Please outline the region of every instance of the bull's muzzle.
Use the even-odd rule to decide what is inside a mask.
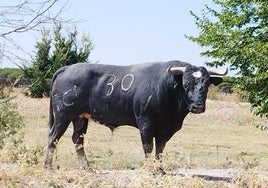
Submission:
[[[189,111],[193,113],[198,114],[205,112],[206,107],[205,106],[204,104],[191,104],[189,110]]]

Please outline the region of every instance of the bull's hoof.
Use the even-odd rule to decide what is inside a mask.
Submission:
[[[103,173],[99,170],[93,168],[89,166],[81,166],[81,169],[94,174],[100,174]]]
[[[166,175],[166,173],[164,169],[161,164],[161,162],[157,161],[153,161],[149,159],[147,161],[146,159],[142,167],[142,168],[149,172],[150,174],[155,175]]]
[[[152,172],[153,175],[162,175],[162,176],[166,175],[166,173],[164,169],[162,168],[164,167],[158,167],[152,170]]]
[[[54,168],[50,165],[44,165],[44,169],[47,170],[59,170],[60,168],[60,166],[58,165],[55,167]]]
[[[44,169],[47,170],[52,170],[52,165],[44,164]]]

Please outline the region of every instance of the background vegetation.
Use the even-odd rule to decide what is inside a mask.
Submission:
[[[17,109],[17,104],[9,101],[2,104],[0,104],[0,149],[3,147],[5,138],[6,138],[17,133],[18,129],[20,129],[23,125],[23,119]]]
[[[28,67],[23,67],[23,71],[25,76],[31,80],[31,84],[29,88],[30,93],[29,94],[31,97],[40,98],[44,96],[48,97],[50,89],[51,81],[52,76],[57,69],[61,67],[66,66],[80,62],[88,62],[88,57],[93,47],[91,42],[87,36],[84,34],[79,42],[77,38],[77,33],[76,29],[71,31],[67,31],[67,35],[63,33],[61,24],[56,24],[55,26],[53,35],[47,30],[42,31],[41,41],[36,44],[36,53],[31,63]]]
[[[231,69],[238,70],[239,82],[236,82],[237,87],[246,92],[245,94],[251,104],[252,112],[256,115],[264,116],[268,117],[268,55],[267,57],[268,47],[268,1],[260,0],[254,0],[250,1],[246,0],[213,0],[217,8],[213,9],[207,6],[203,11],[203,15],[199,16],[191,12],[195,19],[197,27],[201,30],[199,36],[192,36],[188,38],[203,47],[205,47],[205,51],[201,53],[204,56],[214,59],[206,64],[208,65],[213,66],[221,66],[228,63]]]

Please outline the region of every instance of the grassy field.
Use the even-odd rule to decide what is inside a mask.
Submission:
[[[98,169],[101,173],[94,174],[80,169],[78,160],[75,153],[74,146],[71,141],[72,128],[71,124],[59,143],[55,158],[53,162],[54,170],[43,170],[43,163],[47,139],[48,105],[49,99],[33,99],[25,97],[21,94],[13,100],[18,104],[20,113],[24,116],[25,127],[14,137],[7,139],[5,147],[1,150],[0,163],[0,187],[268,187],[268,132],[259,130],[255,126],[260,124],[267,125],[268,121],[251,115],[248,103],[235,102],[234,96],[220,96],[224,101],[207,100],[207,111],[199,115],[189,114],[186,118],[182,129],[174,135],[168,143],[164,152],[163,163],[167,175],[163,176],[151,173],[150,167],[143,168],[144,156],[138,130],[132,127],[124,126],[117,129],[113,133],[106,127],[93,122],[89,123],[88,132],[85,137],[85,147],[89,162],[93,168]]]

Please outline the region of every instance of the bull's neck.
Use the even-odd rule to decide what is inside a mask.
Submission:
[[[182,113],[186,115],[190,112],[189,111],[187,107],[187,104],[188,98],[184,90],[181,85],[178,84],[180,83],[174,82],[174,96],[176,97],[174,97],[176,101],[176,108],[178,113]]]

